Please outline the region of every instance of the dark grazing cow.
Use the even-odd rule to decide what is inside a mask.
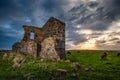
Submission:
[[[71,53],[72,52],[68,51],[67,54],[71,55]]]
[[[120,52],[116,54],[118,55],[116,56],[120,56]]]
[[[101,59],[106,59],[108,55],[107,52],[105,52],[101,55]]]

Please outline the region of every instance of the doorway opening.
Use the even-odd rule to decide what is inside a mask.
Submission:
[[[37,56],[41,55],[40,54],[41,48],[41,46],[38,42],[37,45]]]

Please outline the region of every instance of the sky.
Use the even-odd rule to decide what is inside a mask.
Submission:
[[[23,36],[24,32],[22,25],[31,25],[41,27],[45,24],[48,19],[52,16],[66,23],[66,48],[67,50],[74,49],[94,50],[120,50],[120,0],[0,0],[0,49],[11,49],[13,44],[16,42],[22,41],[21,40]]]

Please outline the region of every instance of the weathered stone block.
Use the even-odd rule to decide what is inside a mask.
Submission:
[[[58,54],[57,53],[56,49],[55,48],[55,44],[56,44],[53,38],[51,37],[49,37],[45,39],[44,40],[41,44],[42,48],[41,49],[40,57],[44,59],[51,59],[56,60],[60,60],[60,58]]]

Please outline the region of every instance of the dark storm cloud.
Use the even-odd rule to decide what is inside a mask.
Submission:
[[[22,7],[21,9],[20,7],[17,3],[16,1],[18,0],[9,1],[11,0],[0,0],[0,12],[1,10],[0,15],[0,23],[5,23],[11,20],[11,18],[9,17],[14,16],[19,16],[23,15],[22,11]]]
[[[86,35],[84,34],[78,34],[74,32],[71,32],[70,35],[67,36],[67,41],[69,41],[67,42],[72,41],[74,45],[77,45],[81,43],[82,42],[88,41],[87,40]]]
[[[69,11],[71,16],[73,17],[70,17],[70,21],[74,21],[76,24],[77,25],[81,24],[85,25],[81,28],[86,29],[99,30],[103,30],[107,29],[108,26],[106,25],[109,25],[109,22],[112,21],[113,18],[111,17],[113,16],[111,12],[112,12],[110,8],[109,10],[104,6],[106,5],[102,5],[98,2],[94,2],[94,3],[89,2],[85,4],[80,4],[80,6],[74,7]]]
[[[90,2],[88,5],[89,7],[94,8],[100,4],[97,2]]]
[[[54,12],[55,9],[59,11],[58,9],[60,9],[60,5],[59,7],[60,3],[60,1],[52,0],[45,0],[44,2],[43,0],[42,6],[45,11],[50,12],[48,13]]]
[[[101,4],[99,0],[97,1],[92,2],[94,1],[92,1],[84,3],[80,3],[80,6],[76,6],[72,8],[69,12],[70,16],[71,16],[69,20],[74,22],[75,23],[79,25],[79,24],[83,24],[83,27],[81,28],[85,29],[100,30],[104,30],[108,29],[109,26],[112,21],[116,19],[119,15],[120,14],[120,10],[119,1],[117,0],[113,1],[115,0],[104,0],[106,1],[101,0],[102,2]]]
[[[113,8],[114,7],[115,7],[115,11],[114,11],[118,16],[120,13],[120,0],[113,0],[114,4]]]
[[[120,40],[120,39],[115,37],[111,39],[108,41],[113,41]]]

